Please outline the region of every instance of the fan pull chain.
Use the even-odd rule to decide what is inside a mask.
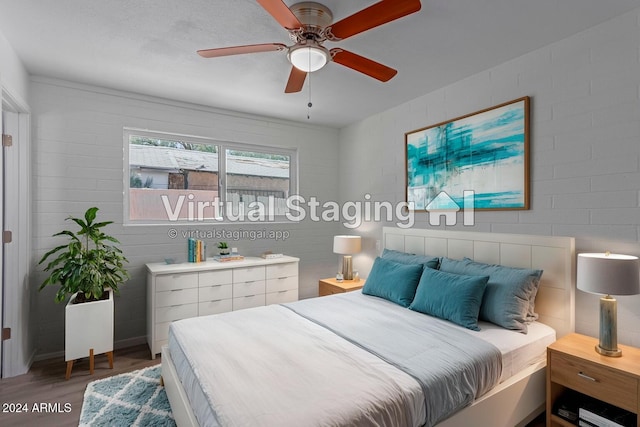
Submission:
[[[311,97],[311,72],[307,72],[308,82],[308,101],[307,108],[308,106],[307,118],[309,121],[310,117],[310,110],[312,106]],[[311,52],[309,48],[309,65],[308,69],[311,69]]]
[[[311,97],[311,73],[308,73],[308,88],[309,100],[307,106],[308,108],[307,119],[310,119],[310,110],[312,106]]]

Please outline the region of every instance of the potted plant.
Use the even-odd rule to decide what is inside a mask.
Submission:
[[[85,213],[83,218],[67,217],[80,227],[78,231],[63,230],[53,236],[67,236],[70,241],[45,253],[39,264],[49,261],[44,270],[50,274],[40,286],[40,290],[49,285],[60,285],[54,300],[59,303],[70,297],[65,310],[65,359],[67,363],[67,379],[69,378],[74,359],[90,356],[90,368],[93,372],[93,354],[107,353],[111,368],[113,364],[113,329],[114,325],[113,304],[113,294],[118,292],[119,286],[130,277],[123,265],[128,261],[116,244],[121,243],[101,230],[113,221],[96,222],[97,207],[91,207]]]
[[[230,249],[227,243],[225,242],[219,242],[217,247],[218,247],[220,256],[221,255],[229,255],[230,253]]]

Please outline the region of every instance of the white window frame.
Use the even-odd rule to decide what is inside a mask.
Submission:
[[[286,222],[286,215],[278,215],[272,220],[257,221],[242,220],[230,222],[224,215],[220,218],[195,221],[185,220],[130,220],[129,202],[130,174],[129,153],[130,137],[133,135],[172,141],[182,141],[188,143],[212,145],[217,146],[218,152],[218,192],[220,201],[226,206],[227,197],[226,178],[226,150],[254,152],[288,156],[290,160],[289,165],[289,196],[298,195],[298,152],[297,148],[236,142],[205,137],[126,127],[123,130],[123,221],[124,226],[151,225],[183,225],[206,224],[219,224],[266,223],[270,224]]]

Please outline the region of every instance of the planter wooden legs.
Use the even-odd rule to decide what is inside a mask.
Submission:
[[[74,361],[72,360],[68,361],[67,360],[66,374],[65,379],[68,380],[70,379],[72,369]]]
[[[95,364],[94,357],[94,350],[92,347],[89,351],[89,366],[90,374],[94,374],[94,368]],[[74,360],[69,360],[71,361],[67,361],[66,374],[65,379],[69,381],[71,374],[74,362]],[[109,368],[113,370],[113,351],[106,352],[106,353],[109,364]]]

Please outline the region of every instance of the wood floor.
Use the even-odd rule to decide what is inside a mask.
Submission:
[[[54,427],[78,426],[84,392],[87,384],[95,380],[159,364],[161,359],[150,360],[148,347],[144,345],[114,351],[114,369],[110,369],[105,355],[96,356],[94,375],[89,375],[89,363],[88,358],[75,362],[70,380],[64,380],[66,364],[62,358],[36,362],[28,373],[17,377],[0,380],[0,426],[4,427],[23,426]],[[26,405],[29,411],[19,413],[14,411],[6,412],[11,404],[19,405],[22,409]],[[33,407],[41,404],[47,404],[50,412],[34,412]],[[545,425],[544,418],[540,417],[526,427],[541,427]],[[65,412],[65,404],[70,405],[70,411]]]
[[[0,380],[0,427],[17,426],[36,426],[40,427],[51,426],[78,426],[84,392],[87,384],[92,381],[114,375],[139,369],[161,363],[159,358],[151,361],[148,347],[143,345],[114,351],[114,369],[109,369],[106,355],[95,356],[95,368],[93,376],[89,374],[89,359],[83,359],[75,362],[70,380],[65,380],[66,364],[63,357],[34,363],[28,374]],[[45,403],[49,412],[33,412],[34,404],[38,408]],[[17,413],[11,404],[20,405],[21,410],[26,405],[28,412]],[[70,410],[65,413],[65,404],[70,405]]]

